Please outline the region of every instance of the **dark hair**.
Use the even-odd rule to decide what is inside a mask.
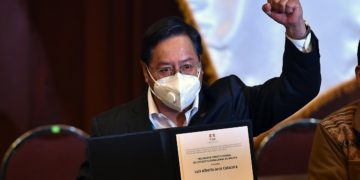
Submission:
[[[195,50],[199,58],[202,53],[201,38],[199,32],[193,27],[187,24],[181,19],[178,17],[168,17],[160,20],[155,23],[149,27],[145,33],[143,38],[143,42],[141,50],[141,59],[145,64],[149,64],[152,54],[152,49],[159,43],[163,40],[167,39],[174,36],[181,35],[187,35],[190,39]]]

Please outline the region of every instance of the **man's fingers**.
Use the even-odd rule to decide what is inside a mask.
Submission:
[[[288,2],[288,0],[270,0],[270,4],[271,4],[272,11],[279,13],[285,13],[286,6]]]
[[[285,9],[285,13],[288,14],[292,14],[294,11],[295,7],[290,5],[286,5]]]
[[[271,15],[271,7],[270,3],[267,3],[263,5],[262,8],[262,9],[266,14]]]
[[[271,14],[269,13],[270,11],[272,12],[288,14],[292,14],[295,10],[297,8],[298,2],[297,0],[267,0],[267,2],[263,7],[264,12],[268,14]]]
[[[284,13],[285,12],[285,8],[288,1],[289,0],[281,0],[277,3],[277,7],[276,11],[279,13]]]
[[[267,0],[267,3],[263,5],[262,10],[269,16],[274,20],[279,23],[285,26],[286,27],[291,27],[289,26],[296,27],[301,23],[303,23],[302,12],[301,6],[299,0]]]
[[[276,21],[277,21],[285,14],[281,13],[280,13],[274,10],[273,6],[269,3],[267,3],[263,5],[262,8],[265,13]]]

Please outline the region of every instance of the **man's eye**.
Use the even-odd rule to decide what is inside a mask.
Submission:
[[[171,69],[173,68],[169,67],[163,67],[165,68],[160,68],[159,71],[161,73],[166,73],[171,72]]]
[[[190,64],[186,64],[182,66],[182,69],[191,69],[193,66]]]

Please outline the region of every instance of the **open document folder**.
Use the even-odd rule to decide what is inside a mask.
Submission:
[[[92,175],[95,180],[120,179],[139,180],[144,179],[171,180],[217,180],[221,179],[232,180],[239,180],[256,179],[254,170],[255,164],[254,162],[251,125],[249,121],[236,122],[186,127],[178,128],[172,128],[110,136],[106,136],[90,138],[88,142],[88,155]]]

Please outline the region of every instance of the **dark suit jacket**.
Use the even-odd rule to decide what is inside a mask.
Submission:
[[[254,136],[258,135],[295,112],[316,96],[319,92],[321,81],[318,43],[314,34],[312,34],[312,43],[313,51],[310,53],[302,53],[287,39],[286,39],[282,73],[279,77],[268,80],[262,85],[252,87],[246,86],[237,76],[229,76],[218,80],[209,86],[203,86],[200,92],[199,106],[199,110],[191,119],[189,126],[233,121],[238,121],[248,119],[252,121]],[[145,93],[143,96],[128,103],[121,105],[99,115],[93,120],[93,136],[101,136],[151,130],[152,126],[149,119],[147,97]]]

